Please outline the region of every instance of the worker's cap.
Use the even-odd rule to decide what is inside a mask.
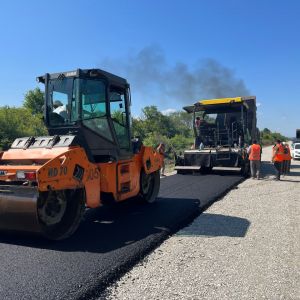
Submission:
[[[53,106],[56,107],[63,106],[63,103],[61,101],[57,100],[55,102],[54,100]]]

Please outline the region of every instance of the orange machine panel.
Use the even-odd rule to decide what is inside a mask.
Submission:
[[[59,147],[57,148],[53,148],[49,149],[45,148],[27,149],[8,149],[10,150],[4,152],[1,159],[6,160],[35,160],[37,159],[46,160],[54,158],[62,153],[63,153],[69,150],[69,148],[67,147]]]
[[[131,161],[120,161],[118,165],[118,201],[121,201],[134,196],[138,195],[138,194],[140,190],[140,180],[141,164],[138,155],[135,155]]]
[[[117,190],[116,189],[116,169],[117,163],[115,162],[108,162],[106,163],[99,163],[98,166],[100,170],[101,190],[102,192],[111,193],[112,193],[115,199],[116,199]]]
[[[160,154],[155,150],[151,147],[143,147],[142,151],[143,155],[143,166],[146,174],[149,174],[160,169],[162,165],[163,161],[163,158],[161,154]]]
[[[101,191],[103,192],[112,193],[116,201],[122,201],[131,197],[137,196],[140,191],[140,175],[143,168],[145,173],[149,174],[160,169],[162,165],[163,157],[156,151],[152,148],[143,146],[140,152],[134,155],[131,159],[127,160],[123,160],[116,162],[111,162],[98,164],[101,172]]]
[[[17,180],[16,175],[17,171],[35,171],[37,180],[39,191],[85,188],[86,196],[86,203],[88,207],[96,207],[101,204],[100,193],[102,192],[111,193],[116,201],[121,201],[138,195],[140,191],[140,175],[143,169],[146,175],[161,169],[163,157],[151,147],[142,146],[141,150],[130,159],[104,163],[94,164],[89,162],[84,149],[77,147],[70,148],[66,147],[47,149],[12,149],[3,153],[2,159],[17,162],[14,166],[6,165],[0,166],[1,175],[0,179],[4,181],[13,181]],[[38,160],[40,164],[31,165]]]
[[[141,154],[135,154],[132,159],[128,160],[121,160],[117,162],[111,162],[98,164],[100,169],[101,177],[101,192],[112,193],[116,201],[121,201],[135,196],[139,193],[140,187],[139,183],[140,179],[141,165]]]
[[[88,207],[96,207],[100,205],[100,171],[98,166],[89,162],[85,152],[82,148],[75,148],[67,151],[52,159],[45,164],[38,170],[37,175],[39,190],[44,191],[51,189],[55,190],[66,189],[81,188],[85,187],[86,197],[86,203]]]

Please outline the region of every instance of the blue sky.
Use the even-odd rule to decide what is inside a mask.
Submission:
[[[193,70],[201,61],[211,59],[230,71],[236,80],[242,79],[245,85],[252,95],[256,95],[259,106],[258,124],[260,128],[266,127],[290,136],[295,136],[295,128],[300,128],[299,116],[300,112],[299,98],[300,92],[300,1],[253,0],[249,1],[235,0],[191,0],[187,1],[169,0],[160,1],[156,0],[123,0],[32,1],[0,1],[0,105],[21,105],[26,91],[37,86],[34,78],[40,74],[83,68],[100,67],[126,77],[132,86],[133,114],[139,116],[141,108],[147,105],[156,105],[162,110],[179,109],[187,102],[191,103],[205,96],[200,93],[197,99],[173,100],[169,93],[165,95],[162,86],[159,92],[154,80],[149,83],[136,80],[131,73],[126,71],[144,49],[151,49],[159,55],[166,75],[179,63],[189,70]],[[175,77],[173,83],[178,84]]]

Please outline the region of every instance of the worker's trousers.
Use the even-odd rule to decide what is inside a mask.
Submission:
[[[164,175],[166,174],[164,174],[165,172],[165,163],[164,160],[161,168],[161,174]]]
[[[284,160],[282,163],[282,174],[286,175],[289,174],[290,170],[290,168],[291,160]]]
[[[288,164],[287,169],[287,173],[289,174],[290,173],[291,163],[291,158],[290,160],[289,158],[288,162],[287,166]]]
[[[250,160],[250,164],[251,174],[252,178],[259,178],[260,176],[260,168],[261,164],[260,160]]]
[[[280,177],[282,173],[282,162],[276,161],[274,163],[274,167],[276,168],[277,172],[276,179],[280,180]]]

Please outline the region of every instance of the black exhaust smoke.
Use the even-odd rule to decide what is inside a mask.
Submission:
[[[166,57],[162,50],[156,46],[148,46],[136,53],[130,54],[127,58],[113,59],[105,59],[100,66],[128,79],[134,91],[149,97],[154,97],[157,99],[185,104],[190,104],[200,99],[207,98],[213,98],[232,97],[250,95],[249,91],[242,80],[236,77],[233,70],[222,65],[214,59],[202,59],[198,61],[192,66],[182,62],[178,62],[171,67],[167,62]]]

